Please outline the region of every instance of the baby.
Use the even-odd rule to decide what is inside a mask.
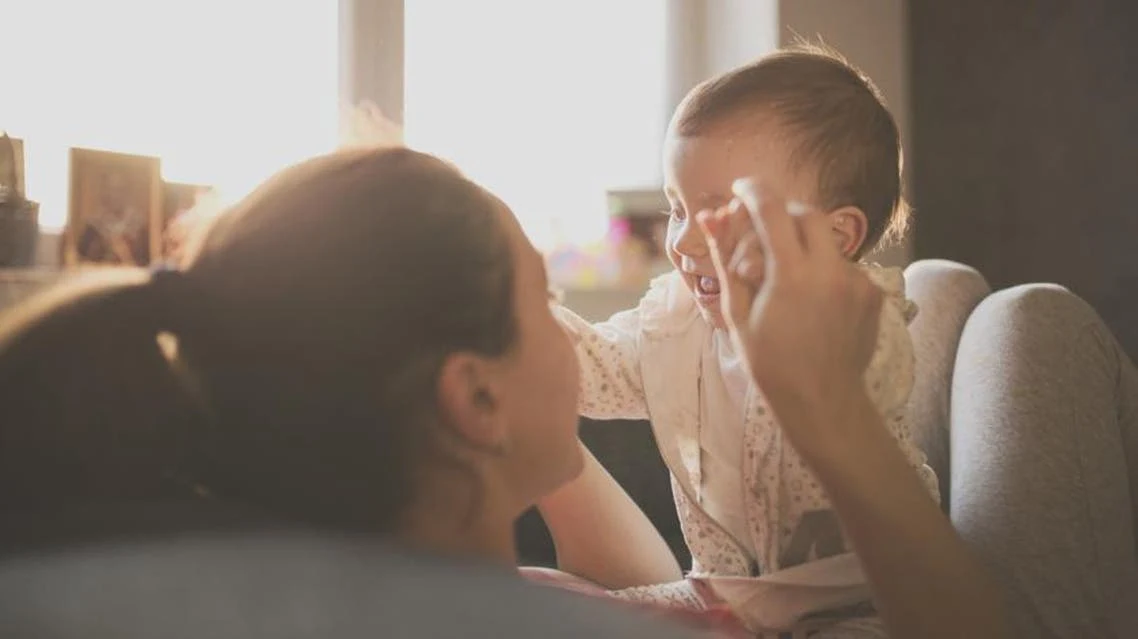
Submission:
[[[720,284],[695,215],[729,204],[735,179],[755,175],[787,198],[828,213],[837,247],[851,260],[858,260],[885,238],[902,232],[908,213],[901,196],[901,155],[897,126],[872,83],[837,55],[814,47],[796,47],[776,52],[694,87],[678,107],[670,123],[665,144],[665,190],[670,206],[666,250],[675,270],[655,281],[637,307],[594,326],[561,308],[562,320],[577,337],[582,371],[581,414],[594,419],[650,419],[662,457],[669,468],[680,522],[693,558],[692,572],[684,582],[619,591],[619,597],[700,608],[725,601],[753,632],[809,632],[812,637],[884,637],[857,562],[823,490],[785,438],[760,389],[754,387],[725,329],[720,307]],[[904,410],[914,379],[914,358],[907,325],[916,309],[905,297],[901,271],[863,264],[868,276],[885,291],[877,349],[866,374],[867,389],[891,430],[935,498],[937,479],[910,438]]]

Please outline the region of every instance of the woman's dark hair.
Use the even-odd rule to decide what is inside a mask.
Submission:
[[[511,252],[498,201],[441,160],[405,149],[358,149],[316,158],[282,171],[211,225],[183,273],[110,272],[51,292],[16,312],[0,329],[0,389],[6,413],[0,434],[0,506],[30,502],[129,498],[200,492],[249,503],[278,515],[341,528],[383,530],[391,527],[413,495],[413,469],[431,450],[438,369],[446,355],[463,350],[496,357],[508,352],[516,335]]]

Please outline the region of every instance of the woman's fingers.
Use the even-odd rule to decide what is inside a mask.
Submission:
[[[717,275],[721,282],[727,283],[729,273],[727,268],[737,240],[730,231],[724,209],[715,211],[705,210],[697,213],[696,220],[705,238]]]
[[[729,240],[723,236],[726,225],[726,220],[721,211],[702,210],[696,216],[696,220],[704,237],[719,277],[722,279],[726,273],[726,258],[722,257],[728,250],[733,251],[733,247],[729,249],[725,246]]]
[[[765,258],[761,249],[761,244],[755,232],[751,230],[738,241],[727,270],[736,276],[741,278],[756,287],[762,283],[763,275],[765,271],[764,265]]]
[[[721,215],[726,218],[727,233],[732,237],[733,250],[723,252],[731,257],[726,264],[727,271],[757,285],[763,271],[763,255],[760,242],[749,212],[744,204],[736,197]]]
[[[761,244],[762,251],[766,258],[768,271],[783,267],[792,268],[804,258],[804,248],[799,230],[794,219],[787,210],[786,202],[779,196],[750,178],[742,178],[733,182],[732,189],[738,199],[745,205]]]
[[[735,197],[727,206],[722,208],[720,214],[724,219],[727,227],[732,236],[738,240],[750,233],[754,233],[754,224],[751,219],[747,206],[739,199]]]
[[[792,205],[791,209],[793,220],[798,228],[798,233],[807,253],[815,257],[842,260],[842,256],[833,238],[833,234],[830,220],[822,212],[807,210],[803,207],[797,211]]]
[[[737,325],[744,321],[755,295],[755,289],[748,282],[732,272],[729,267],[733,255],[739,243],[738,228],[731,225],[726,210],[721,209],[715,212],[704,211],[697,215],[696,219],[705,237],[721,287],[722,302],[725,318],[730,325]]]

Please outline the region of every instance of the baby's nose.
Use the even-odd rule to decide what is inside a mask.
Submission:
[[[708,254],[699,257],[687,256],[688,255],[681,256],[681,269],[687,273],[700,274],[705,274],[714,273],[714,265]]]
[[[677,238],[674,247],[677,253],[683,256],[695,258],[701,258],[709,255],[708,247],[705,239],[695,223],[687,223]]]

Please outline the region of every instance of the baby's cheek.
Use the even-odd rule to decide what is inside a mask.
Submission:
[[[669,228],[665,240],[665,251],[670,262],[675,268],[680,269],[680,256],[676,248],[677,231],[675,229],[675,224],[669,224]]]

